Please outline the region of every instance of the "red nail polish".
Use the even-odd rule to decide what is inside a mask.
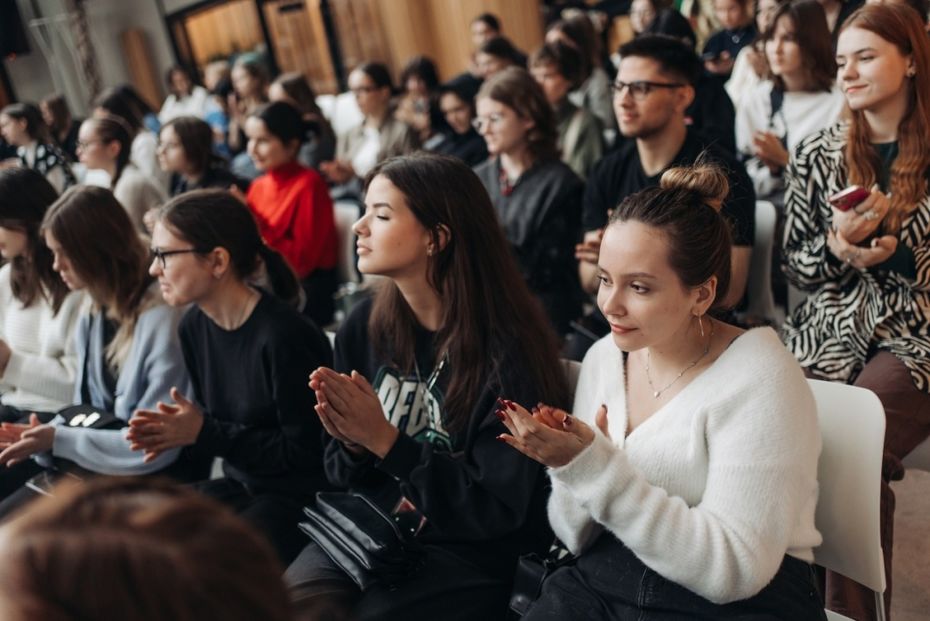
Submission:
[[[500,435],[496,436],[497,441],[506,442],[506,440],[503,435]]]
[[[569,428],[572,424],[572,417],[569,415],[568,417],[567,415],[563,421],[563,425]]]
[[[517,409],[516,406],[514,402],[508,400],[507,403],[508,408],[514,411],[518,410]]]
[[[505,416],[504,413],[500,410],[496,410],[495,413],[499,419],[503,422],[505,420]]]

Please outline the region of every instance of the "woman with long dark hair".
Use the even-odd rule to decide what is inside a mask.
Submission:
[[[888,482],[905,474],[900,460],[930,435],[930,255],[926,252],[930,233],[930,192],[927,185],[930,157],[930,46],[922,22],[907,5],[867,5],[851,15],[842,27],[837,46],[838,81],[845,94],[851,118],[813,135],[799,145],[787,170],[784,268],[789,281],[809,295],[788,319],[783,331],[786,344],[811,376],[863,386],[876,393],[884,406],[886,421],[881,499],[882,543],[885,556],[886,608],[891,598],[894,495]],[[871,592],[839,575],[827,575],[827,606],[854,619],[874,619]],[[854,184],[869,194],[862,202],[845,211],[831,206],[830,197]]]
[[[323,468],[322,430],[317,419],[307,415],[316,403],[304,379],[316,367],[331,364],[331,349],[324,333],[285,302],[298,291],[297,280],[282,256],[264,244],[249,208],[228,192],[220,190],[199,190],[176,197],[156,213],[152,241],[154,258],[149,272],[158,278],[163,297],[173,307],[195,306],[180,323],[179,333],[186,366],[190,374],[193,392],[187,395],[176,390],[158,409],[135,411],[129,436],[134,448],[146,450],[146,459],[153,459],[168,449],[193,445],[198,456],[223,457],[225,477],[197,484],[197,489],[228,504],[266,534],[285,565],[295,557],[305,542],[295,525],[301,519],[301,509],[319,489],[327,486]],[[253,288],[249,279],[263,266],[271,290]]]
[[[504,430],[494,413],[502,393],[530,402],[548,398],[564,404],[568,396],[553,333],[517,270],[490,203],[475,174],[458,159],[426,154],[390,159],[377,166],[367,178],[366,212],[354,226],[358,239],[360,272],[386,277],[372,300],[358,305],[337,333],[334,369],[317,369],[309,379],[317,394],[316,411],[331,438],[326,450],[326,470],[331,483],[363,493],[387,511],[399,505],[411,509],[421,526],[417,539],[426,547],[425,567],[392,589],[380,585],[361,593],[314,543],[307,547],[285,574],[298,605],[312,604],[321,595],[337,593],[349,599],[356,618],[457,619],[500,618],[506,608],[519,553],[546,548],[552,540],[541,509],[545,499],[542,469],[494,439]]]
[[[298,155],[298,160],[305,166],[318,169],[321,162],[332,160],[335,154],[336,144],[336,137],[331,125],[316,102],[316,95],[305,75],[298,72],[289,72],[279,76],[269,85],[268,95],[270,101],[282,101],[290,104],[299,110],[305,123],[305,136]]]
[[[210,126],[203,120],[190,116],[179,116],[163,124],[159,133],[158,155],[161,169],[173,175],[171,192],[173,196],[195,189],[218,188],[227,189],[233,185],[242,190],[247,189],[248,183],[229,172],[227,162],[213,151],[214,134]]]
[[[0,419],[9,422],[25,417],[31,412],[53,413],[71,403],[77,364],[73,336],[84,295],[71,293],[53,269],[53,257],[39,231],[46,210],[57,198],[57,192],[39,172],[23,168],[0,170],[0,253],[7,262],[0,270],[0,385],[2,389]]]
[[[11,145],[17,148],[17,155],[22,166],[36,170],[45,176],[59,193],[76,182],[68,158],[55,143],[49,133],[38,107],[28,103],[17,103],[6,106],[0,112],[0,136]]]

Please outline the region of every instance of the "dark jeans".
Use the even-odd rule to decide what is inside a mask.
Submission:
[[[299,619],[310,619],[312,613],[321,610],[341,609],[342,615],[360,621],[389,620],[422,621],[501,621],[506,617],[512,582],[492,577],[476,566],[441,547],[432,545],[428,546],[425,564],[405,582],[392,589],[376,585],[362,593],[315,543],[310,542],[284,574]]]
[[[611,533],[604,533],[574,563],[556,570],[544,582],[540,596],[523,617],[524,621],[562,621],[568,619],[634,621],[673,621],[726,619],[744,621],[763,621],[780,620],[791,621],[824,620],[825,615],[811,565],[787,555],[773,580],[758,594],[748,599],[721,605],[716,604],[665,578],[648,568]]]
[[[901,460],[930,435],[930,395],[917,389],[906,366],[891,353],[879,352],[869,360],[853,384],[869,389],[877,395],[885,410],[886,421],[880,502],[881,542],[884,557],[887,588],[884,595],[886,614],[890,621],[892,585],[892,558],[895,497],[889,483],[903,478],[904,470]],[[858,621],[870,621],[876,618],[873,594],[869,589],[839,574],[826,572],[826,607]]]
[[[221,478],[192,484],[194,489],[225,504],[263,533],[278,555],[282,565],[286,567],[297,555],[306,544],[307,538],[299,529],[297,525],[303,517],[302,507],[309,502],[310,497],[302,498],[281,493],[251,489],[239,481],[229,478]]]

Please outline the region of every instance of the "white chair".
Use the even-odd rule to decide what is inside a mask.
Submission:
[[[360,214],[357,203],[350,201],[336,201],[334,205],[334,218],[339,243],[337,265],[337,276],[340,283],[353,282],[359,282],[358,272],[355,267],[355,235],[352,229],[354,222],[358,220]]]
[[[781,307],[776,307],[772,290],[771,271],[773,248],[776,242],[775,236],[777,217],[776,207],[769,201],[757,201],[755,209],[755,233],[747,286],[747,315],[764,318],[779,326],[784,322],[785,315]]]
[[[581,363],[577,361],[564,358],[560,359],[561,365],[570,389],[570,396],[569,403],[573,403],[575,392],[581,369]]]
[[[880,542],[879,508],[885,419],[883,407],[875,394],[863,388],[825,381],[808,380],[816,400],[823,447],[818,466],[819,496],[816,512],[816,525],[823,537],[823,544],[814,550],[815,563],[854,580],[874,591],[879,621],[886,620],[882,594],[886,587],[883,555]],[[848,618],[828,611],[828,620],[844,620]]]

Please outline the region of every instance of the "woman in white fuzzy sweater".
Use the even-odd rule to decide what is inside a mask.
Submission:
[[[814,400],[799,366],[770,328],[745,331],[711,318],[717,291],[725,291],[729,278],[730,233],[717,210],[727,191],[726,176],[716,169],[702,166],[666,171],[660,186],[629,197],[619,206],[603,237],[598,302],[613,332],[593,346],[585,358],[576,392],[574,416],[542,405],[530,412],[508,401],[499,414],[510,432],[499,438],[548,467],[553,488],[548,511],[553,530],[578,559],[552,573],[524,619],[712,619],[744,615],[757,619],[824,619],[823,605],[815,587],[810,564],[821,538],[814,524],[817,461],[821,445]]]

